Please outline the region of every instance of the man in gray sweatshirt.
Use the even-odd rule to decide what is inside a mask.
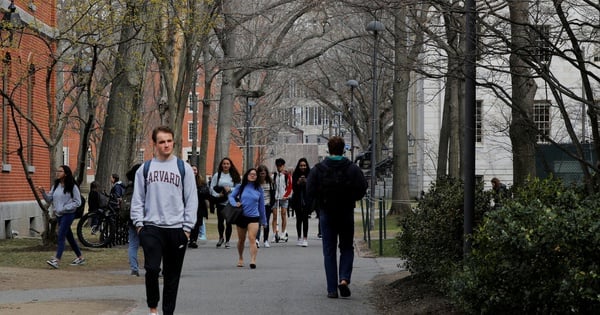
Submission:
[[[150,309],[150,314],[158,314],[157,307],[160,299],[159,286],[159,274],[162,259],[164,281],[163,286],[163,314],[168,315],[174,313],[180,276],[190,233],[196,222],[198,202],[194,174],[190,165],[183,162],[173,155],[174,133],[169,127],[159,126],[153,130],[152,138],[155,149],[155,157],[151,160],[144,163],[135,174],[134,189],[131,204],[131,218],[138,234],[144,253],[144,263],[147,304]]]

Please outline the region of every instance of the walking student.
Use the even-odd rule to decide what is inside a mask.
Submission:
[[[327,288],[327,297],[332,298],[338,298],[338,293],[343,297],[349,297],[354,255],[353,243],[354,233],[354,213],[355,203],[366,195],[367,183],[361,169],[343,156],[345,145],[344,141],[341,137],[333,136],[328,142],[328,148],[330,156],[312,168],[307,178],[306,191],[309,204],[312,204],[311,200],[316,200],[316,205],[320,215],[320,221],[322,236],[322,242]],[[338,238],[340,251],[339,268],[337,261]]]
[[[85,264],[85,260],[71,230],[71,225],[75,218],[76,209],[82,204],[80,191],[76,184],[71,169],[66,165],[60,165],[56,171],[56,177],[53,185],[49,193],[46,193],[43,187],[39,186],[38,189],[45,201],[52,204],[52,210],[56,215],[58,227],[58,245],[56,255],[45,262],[55,269],[58,269],[65,247],[65,239],[69,244],[77,257],[69,265],[81,265]]]
[[[216,208],[217,216],[217,224],[219,236],[219,240],[215,247],[221,247],[225,242],[225,248],[231,248],[229,243],[232,233],[232,226],[230,222],[226,222],[225,217],[223,213],[223,209],[228,202],[228,194],[233,190],[234,186],[241,182],[240,174],[230,159],[226,157],[220,161],[217,173],[212,176],[210,187],[210,193]]]
[[[285,160],[279,157],[275,162],[277,170],[273,176],[273,180],[275,187],[275,207],[272,212],[273,218],[273,233],[274,231],[276,242],[279,238],[279,233],[281,233],[281,239],[287,242],[288,236],[286,229],[287,225],[287,211],[289,204],[289,199],[292,194],[292,180],[285,167]],[[277,221],[278,223],[278,215],[281,220],[281,230],[278,230]],[[278,214],[278,209],[280,209]]]
[[[138,250],[139,252],[139,237],[130,215],[131,205],[131,200],[133,195],[135,175],[141,164],[135,164],[126,174],[128,183],[122,196],[123,200],[120,212],[121,218],[126,218],[128,227],[128,258],[131,272],[130,275],[139,277]]]
[[[268,168],[264,165],[260,165],[257,169],[258,174],[258,178],[257,180],[261,186],[263,190],[264,199],[265,207],[266,220],[266,224],[262,226],[263,232],[263,246],[267,248],[271,247],[268,241],[269,233],[269,224],[272,211],[273,204],[275,199],[275,192],[273,183]],[[257,244],[260,244],[261,229],[260,226],[257,235]]]
[[[312,210],[310,206],[306,201],[306,180],[309,174],[310,168],[306,158],[300,158],[292,174],[293,188],[293,192],[291,200],[291,208],[294,209],[296,218],[296,229],[298,237],[297,246],[308,247],[308,221],[309,215]]]
[[[162,304],[163,314],[168,315],[174,314],[181,271],[190,233],[196,222],[196,216],[198,204],[195,179],[191,166],[173,155],[174,135],[173,131],[167,126],[159,126],[152,131],[152,139],[155,150],[155,157],[141,165],[135,174],[134,189],[131,206],[131,218],[139,236],[144,255],[145,280],[147,304],[150,310],[150,314],[158,314],[157,307],[160,299],[159,284],[159,278],[161,263],[163,267],[163,300]]]
[[[245,244],[246,236],[248,237],[250,252],[250,269],[256,269],[256,260],[258,249],[256,241],[256,236],[260,225],[266,225],[265,205],[263,191],[260,184],[257,180],[258,175],[256,168],[251,168],[244,174],[241,185],[237,186],[229,196],[229,204],[237,206],[241,206],[243,211],[236,223],[238,239],[237,247],[238,253],[238,260],[237,267],[244,267],[244,262],[243,253]]]
[[[196,166],[192,166],[194,173],[197,190],[198,198],[197,221],[193,229],[192,229],[189,242],[188,247],[193,248],[198,248],[197,241],[199,237],[204,226],[204,218],[208,218],[208,208],[206,202],[208,195],[208,188],[202,176],[198,173],[198,169]],[[204,231],[204,241],[206,238],[204,229]]]

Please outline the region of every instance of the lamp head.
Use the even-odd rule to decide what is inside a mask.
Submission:
[[[384,30],[385,28],[383,24],[379,21],[372,21],[367,24],[366,29],[369,32],[371,32],[375,34]]]
[[[358,87],[358,82],[355,80],[348,80],[346,84],[348,86],[352,88],[354,88]]]

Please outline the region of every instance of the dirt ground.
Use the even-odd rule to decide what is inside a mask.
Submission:
[[[458,314],[446,300],[438,294],[431,287],[421,284],[410,277],[407,271],[378,276],[373,282],[373,292],[379,314],[393,315],[398,314],[406,315],[415,314]],[[121,285],[130,284],[134,281],[143,284],[143,277],[125,277],[121,274],[113,274],[106,271],[111,269],[110,266],[104,266],[103,270],[90,271],[38,269],[12,268],[0,268],[0,295],[2,290],[20,290],[50,288],[79,287],[109,285]],[[123,314],[134,308],[136,301],[128,300],[112,300],[108,301],[98,300],[74,300],[72,301],[48,302],[35,302],[0,305],[0,314],[91,314]],[[111,304],[112,311],[106,312],[106,304]],[[115,266],[114,271],[120,268]]]

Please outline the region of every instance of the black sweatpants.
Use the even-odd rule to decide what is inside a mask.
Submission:
[[[162,228],[154,226],[144,226],[139,233],[140,244],[143,248],[144,254],[145,281],[147,302],[148,308],[156,308],[160,299],[159,280],[161,261],[163,266],[163,299],[162,308],[165,315],[173,314],[175,309],[178,290],[179,281],[188,240],[182,228]]]

